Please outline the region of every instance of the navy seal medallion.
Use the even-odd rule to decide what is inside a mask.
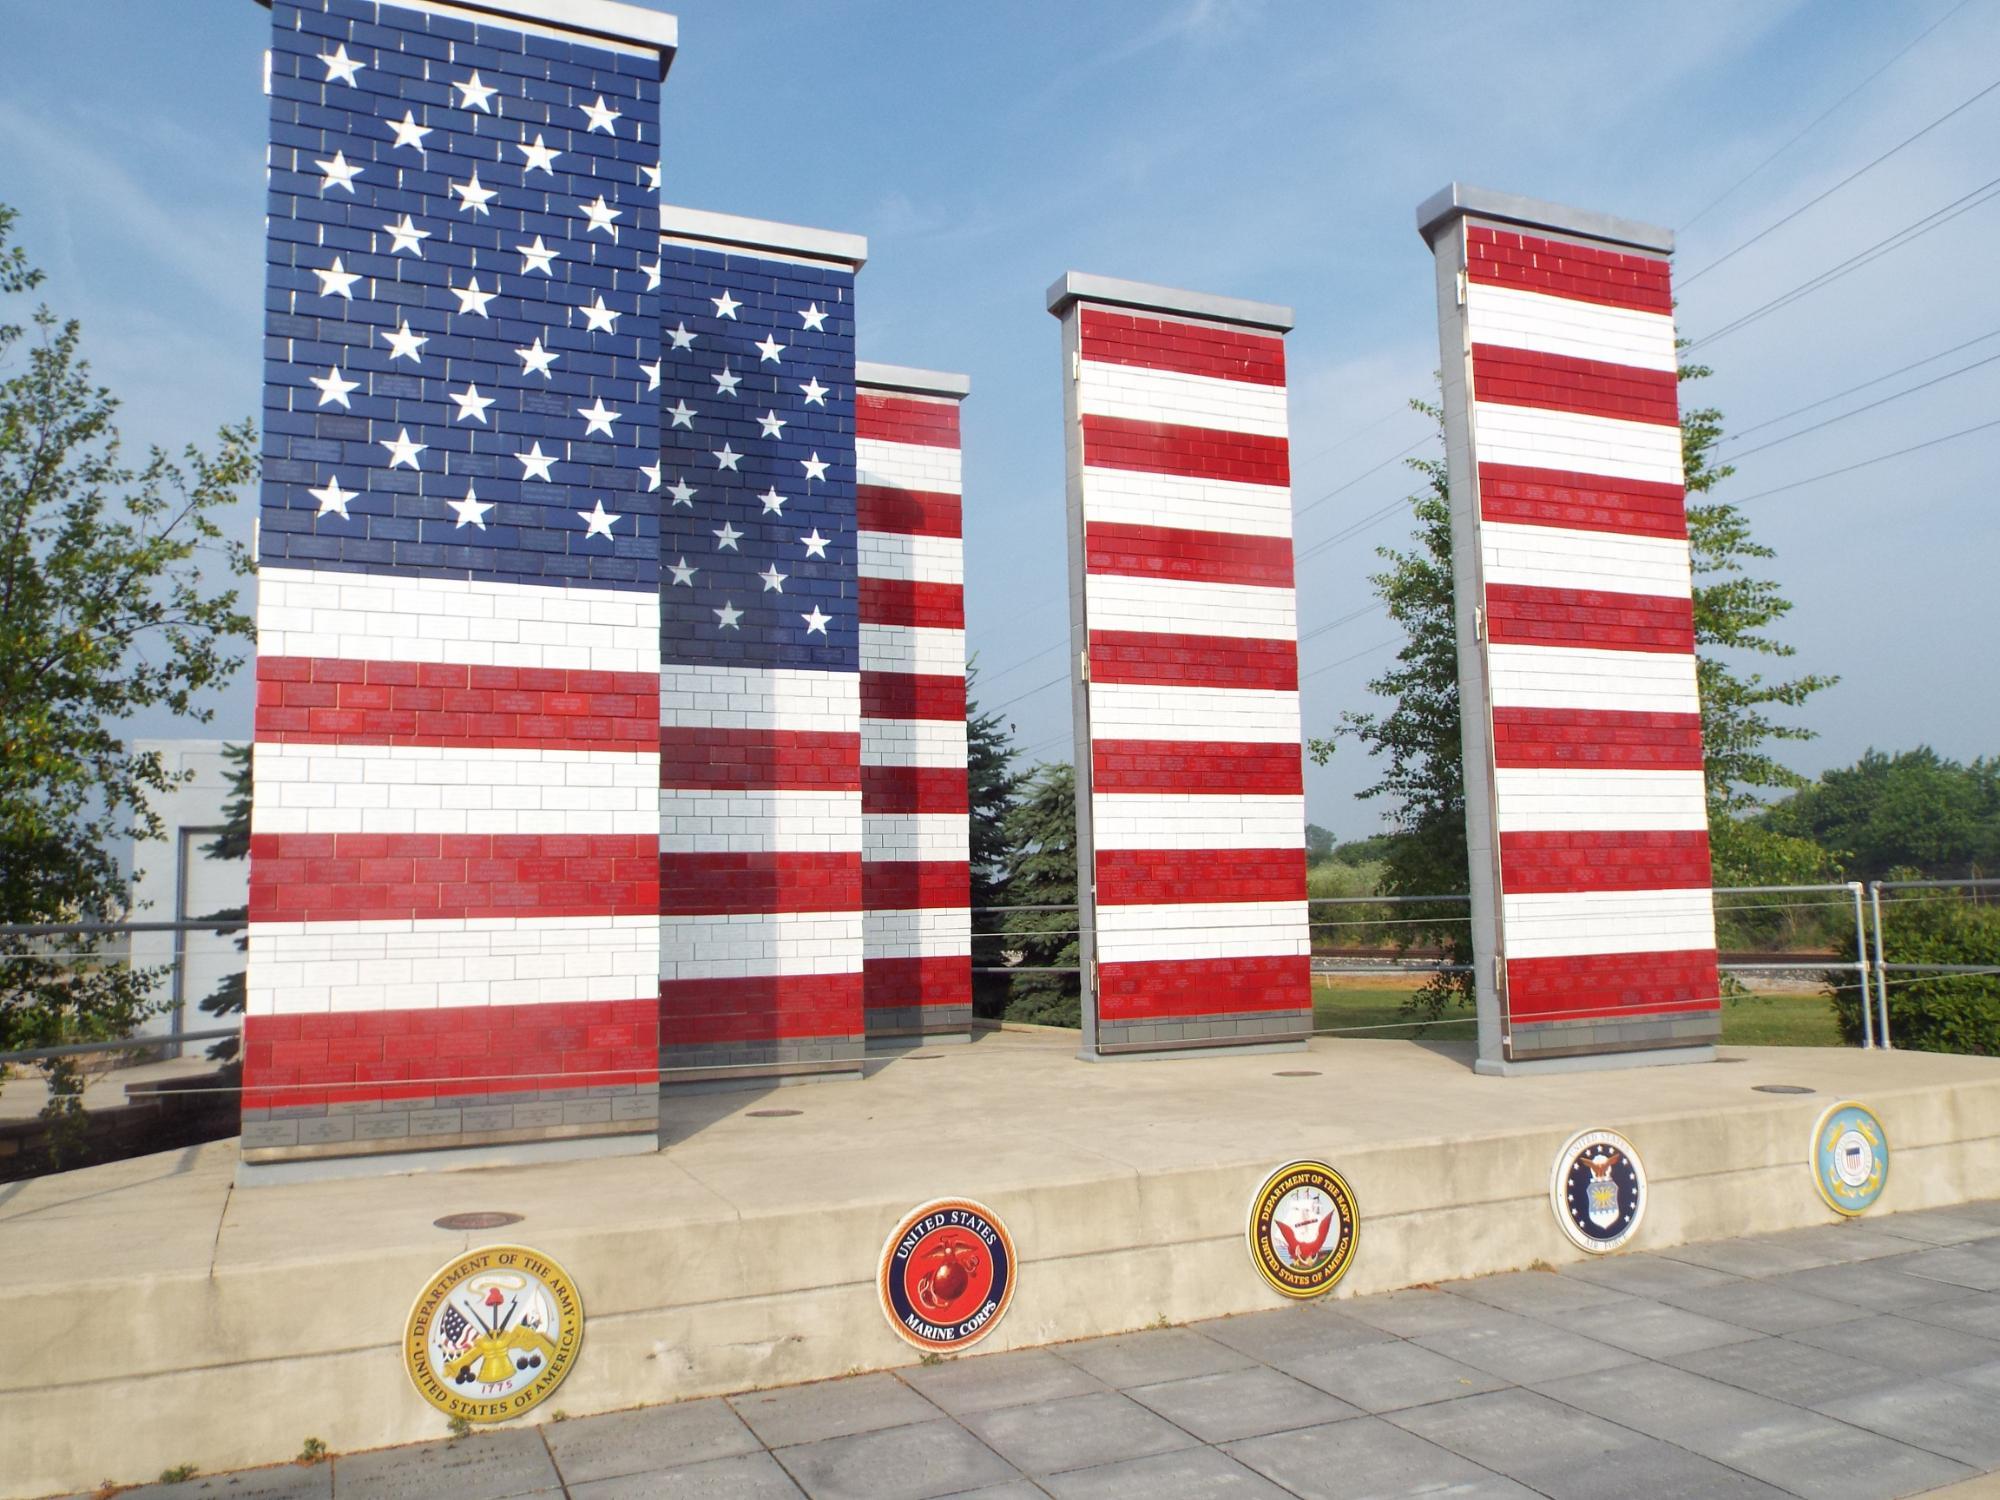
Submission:
[[[1017,1265],[1012,1240],[999,1220],[985,1206],[968,1199],[941,1199],[920,1206],[901,1222],[886,1240],[879,1268],[878,1289],[884,1314],[902,1339],[927,1352],[954,1352],[967,1348],[991,1332],[1008,1307],[1015,1288]]]
[[[1587,1130],[1571,1138],[1558,1154],[1551,1177],[1551,1201],[1558,1223],[1572,1242],[1589,1253],[1606,1253],[1624,1247],[1637,1231],[1646,1206],[1647,1186],[1642,1162],[1630,1142],[1612,1130]]]
[[[1851,1100],[1832,1105],[1816,1123],[1813,1139],[1813,1161],[1816,1187],[1827,1204],[1845,1217],[1863,1214],[1877,1201],[1886,1183],[1889,1167],[1889,1148],[1884,1127],[1871,1110]]]
[[[1321,1295],[1337,1284],[1352,1263],[1357,1238],[1358,1212],[1351,1188],[1339,1173],[1324,1163],[1301,1159],[1280,1167],[1263,1182],[1250,1202],[1248,1240],[1252,1262],[1268,1284],[1287,1297],[1303,1299]]]
[[[571,1369],[582,1342],[584,1313],[580,1296],[568,1274],[548,1257],[523,1247],[500,1245],[467,1252],[442,1268],[417,1297],[407,1322],[403,1348],[405,1366],[423,1399],[449,1415],[477,1423],[496,1422],[523,1415],[552,1393]]]

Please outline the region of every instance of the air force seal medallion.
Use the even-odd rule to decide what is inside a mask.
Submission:
[[[1889,1151],[1885,1128],[1873,1113],[1861,1104],[1850,1101],[1834,1104],[1822,1115],[1815,1128],[1813,1142],[1815,1181],[1822,1198],[1837,1212],[1848,1217],[1862,1214],[1876,1203],[1886,1183],[1889,1166]]]
[[[877,1284],[885,1316],[903,1339],[924,1351],[951,1352],[966,1349],[989,1333],[1008,1309],[1018,1276],[1012,1238],[990,1210],[968,1199],[942,1199],[925,1204],[901,1221],[884,1245]]]
[[[1550,1193],[1556,1219],[1570,1240],[1588,1253],[1606,1253],[1623,1247],[1637,1231],[1646,1205],[1647,1186],[1643,1166],[1636,1151],[1624,1137],[1609,1130],[1589,1130],[1572,1137],[1559,1152],[1552,1174]]]
[[[1356,1245],[1358,1213],[1351,1188],[1336,1170],[1321,1162],[1300,1160],[1279,1167],[1258,1189],[1249,1208],[1248,1239],[1252,1261],[1268,1284],[1287,1297],[1303,1299],[1321,1295],[1337,1284],[1350,1266]]]
[[[423,1399],[449,1415],[480,1424],[522,1416],[555,1390],[574,1363],[583,1335],[583,1307],[573,1282],[562,1268],[538,1252],[514,1246],[491,1246],[470,1252],[443,1267],[418,1296],[407,1323],[404,1345],[405,1366]]]

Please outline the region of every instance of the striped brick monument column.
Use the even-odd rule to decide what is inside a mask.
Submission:
[[[1289,308],[1070,273],[1049,290],[1048,309],[1063,321],[1072,636],[1078,664],[1075,703],[1084,1056],[1302,1045],[1312,1027],[1283,332],[1293,323]]]
[[[1719,1033],[1718,983],[1677,393],[1668,230],[1454,184],[1418,209],[1419,228],[1435,253],[1452,517],[1481,1069],[1624,1053],[1629,1061],[1703,1061]]]
[[[853,286],[868,249],[858,236],[666,206],[661,227],[660,465],[648,474],[660,487],[660,1059],[663,1087],[711,1087],[816,1075],[858,1076],[864,1054],[861,679],[865,639],[857,567]]]
[[[869,1046],[884,1049],[945,1040],[969,1040],[971,1016],[969,844],[959,408],[970,387],[965,376],[861,362],[855,411],[861,619],[861,693],[865,1013]]]
[[[246,1174],[296,1174],[305,1159],[459,1151],[458,1161],[653,1147],[657,1125],[657,889],[653,796],[657,775],[657,503],[641,473],[657,452],[656,413],[644,372],[659,351],[652,277],[660,83],[675,43],[672,17],[604,0],[508,0],[415,6],[274,0],[272,22],[265,419],[242,1147]]]

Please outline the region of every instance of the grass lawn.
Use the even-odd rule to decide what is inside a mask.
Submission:
[[[1339,1034],[1368,1039],[1403,1039],[1422,1035],[1430,1039],[1472,1039],[1474,1032],[1470,1011],[1453,1010],[1443,1022],[1422,1031],[1406,1022],[1399,1009],[1415,985],[1362,978],[1315,977],[1315,1027],[1344,1029]],[[1842,1046],[1829,1003],[1822,994],[1757,994],[1723,1001],[1722,1044],[1753,1046]]]

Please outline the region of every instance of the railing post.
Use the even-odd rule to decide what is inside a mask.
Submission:
[[[1863,904],[1864,886],[1858,881],[1849,881],[1847,886],[1853,898],[1856,929],[1856,943],[1857,961],[1855,965],[1860,992],[1859,1005],[1863,1036],[1861,1045],[1865,1049],[1872,1049],[1875,1045],[1871,1008],[1872,1000],[1869,981],[1868,933]]]
[[[1870,903],[1873,917],[1874,967],[1879,1013],[1879,1032],[1882,1048],[1892,1049],[1890,1030],[1883,924],[1880,896],[1882,881],[1876,880],[1869,883]]]

